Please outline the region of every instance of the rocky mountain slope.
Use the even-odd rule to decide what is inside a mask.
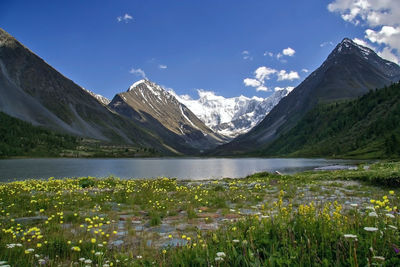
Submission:
[[[163,139],[165,136],[164,131],[157,132],[157,130],[163,128],[162,124],[157,128],[146,128],[146,124],[138,123],[119,114],[105,105],[107,101],[84,89],[58,72],[44,61],[6,32],[0,28],[0,111],[12,116],[39,126],[59,132],[116,143],[133,144],[138,146],[151,148],[164,154],[198,154],[198,144],[193,145],[189,142],[184,142],[180,139]],[[210,137],[205,137],[202,132],[200,140],[208,148],[216,144],[210,131]],[[187,130],[194,135],[199,135],[199,131]],[[182,114],[192,117],[190,113],[183,110]],[[182,124],[182,132],[186,130],[186,124]],[[211,140],[212,145],[205,142]],[[148,117],[149,121],[155,119]],[[189,120],[195,121],[194,117]]]
[[[380,88],[400,79],[400,67],[394,63],[380,58],[375,52],[368,48],[359,45],[346,38],[338,44],[321,66],[311,74],[285,98],[276,105],[263,121],[246,134],[240,136],[228,144],[222,145],[212,153],[221,155],[228,154],[239,154],[248,153],[256,149],[265,148],[279,136],[288,132],[307,112],[318,104],[341,100],[342,99],[353,99],[366,93],[371,89]]]
[[[145,128],[158,133],[164,139],[176,143],[189,145],[202,150],[211,148],[223,143],[225,138],[215,133],[210,129],[184,105],[178,101],[175,97],[160,86],[148,80],[140,80],[129,87],[128,91],[116,95],[109,105],[110,108]]]

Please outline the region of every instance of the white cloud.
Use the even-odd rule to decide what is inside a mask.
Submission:
[[[339,13],[343,20],[347,21],[355,25],[359,25],[366,28],[364,38],[375,44],[381,45],[381,49],[377,51],[379,55],[395,62],[399,62],[400,56],[400,5],[399,0],[335,0],[327,6],[329,11]]]
[[[278,81],[290,80],[291,81],[295,79],[299,79],[300,78],[298,73],[295,71],[286,72],[286,70],[280,70],[278,74]]]
[[[307,73],[309,72],[309,70],[305,68],[304,69],[303,67],[302,72]]]
[[[161,69],[167,69],[167,65],[162,65],[161,63],[158,67]]]
[[[320,47],[330,46],[333,46],[335,44],[331,41],[327,41],[322,43],[321,42]]]
[[[263,91],[265,92],[269,90],[267,86],[265,86],[265,80],[269,80],[271,75],[276,73],[278,71],[277,70],[264,66],[257,68],[254,72],[254,74],[255,78],[247,78],[243,80],[243,83],[247,86],[253,87],[256,88],[256,91]]]
[[[262,85],[256,88],[257,93],[258,92],[260,91],[267,92],[269,90],[266,86]]]
[[[251,56],[249,51],[248,50],[244,50],[243,52],[242,50],[242,55],[244,60],[253,60],[253,57]]]
[[[396,63],[396,64],[400,64],[399,57],[393,53],[393,49],[392,51],[389,47],[384,47],[384,49],[382,51],[378,52],[378,55],[383,58]]]
[[[353,41],[357,44],[371,49],[375,51],[377,48],[371,45],[371,44],[364,40],[358,38],[354,38]]]
[[[243,80],[243,83],[246,85],[244,86],[257,87],[261,86],[261,82],[259,80],[250,78],[247,78]]]
[[[271,52],[265,51],[263,55],[266,56],[272,57],[275,55]]]
[[[372,27],[376,27],[384,25],[395,25],[399,23],[400,13],[400,6],[398,0],[336,0],[328,5],[328,10],[331,12],[335,12],[339,13],[344,20],[352,23],[358,25],[363,22]]]
[[[279,53],[276,55],[277,59],[280,59],[283,55],[280,53]]]
[[[287,48],[282,50],[283,55],[287,56],[291,56],[290,57],[294,55],[296,51],[293,49],[289,47]]]
[[[296,87],[290,86],[286,87],[276,87],[275,86],[274,91],[278,91],[285,90],[285,89],[289,91],[290,92]]]
[[[127,14],[122,15],[124,16],[119,16],[117,17],[117,21],[120,22],[125,21],[123,22],[127,23],[134,18],[130,15],[126,13]]]
[[[400,25],[399,27],[387,26],[383,26],[380,31],[375,31],[371,29],[367,29],[365,32],[366,34],[365,38],[369,40],[374,43],[383,44],[389,44],[394,47],[400,48]]]
[[[263,66],[258,68],[257,68],[254,73],[257,80],[262,81],[270,79],[270,75],[276,73],[277,71],[277,70]]]
[[[140,68],[136,69],[132,68],[129,72],[132,74],[137,75],[135,76],[139,76],[143,78],[146,78],[146,76],[145,72],[141,69]]]
[[[296,71],[292,71],[288,72],[285,70],[281,70],[279,71],[275,69],[264,66],[261,66],[254,71],[254,78],[244,78],[243,83],[247,86],[256,88],[256,91],[269,91],[269,88],[265,85],[266,80],[270,80],[272,76],[276,77],[278,82],[279,81],[288,81],[286,80],[292,81],[300,78],[298,73]],[[278,90],[282,87],[276,87],[274,91]],[[290,88],[294,89],[291,87],[286,87],[286,89],[290,89]],[[283,90],[285,88],[283,88],[279,90]]]

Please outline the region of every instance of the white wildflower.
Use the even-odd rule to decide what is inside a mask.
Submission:
[[[370,217],[378,217],[377,213],[375,212],[371,212],[367,215]]]
[[[216,257],[215,260],[215,261],[219,262],[217,261],[223,261],[223,258],[221,257]]]
[[[385,215],[390,218],[394,218],[396,217],[392,214],[388,213]]]
[[[86,264],[90,264],[93,262],[89,259],[87,259],[83,262]]]
[[[223,252],[218,252],[215,254],[219,257],[226,257],[226,254]]]
[[[371,232],[377,231],[378,229],[379,228],[371,227],[364,227],[364,230]]]
[[[237,243],[241,242],[237,239],[232,240],[233,243]]]
[[[357,235],[351,234],[344,234],[344,237],[347,238],[357,238]]]

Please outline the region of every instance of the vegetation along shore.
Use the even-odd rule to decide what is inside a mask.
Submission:
[[[167,178],[135,180],[123,180],[112,177],[102,179],[90,177],[67,179],[28,180],[0,184],[0,261],[2,266],[214,266],[320,266],[341,265],[354,266],[377,265],[394,266],[400,264],[399,207],[400,162],[357,166],[358,170],[321,171],[305,172],[292,175],[278,175],[266,173],[259,173],[240,179],[185,181]]]

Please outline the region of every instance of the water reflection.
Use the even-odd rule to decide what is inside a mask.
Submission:
[[[284,173],[292,173],[300,171],[313,169],[317,167],[327,166],[337,164],[350,164],[355,161],[316,159],[288,159],[246,158],[154,158],[150,159],[22,159],[0,160],[0,181],[28,179],[33,178],[46,179],[50,177],[62,178],[65,177],[80,177],[85,176],[106,177],[112,175],[125,179],[136,178],[175,177],[179,179],[204,179],[229,177],[234,178],[246,176],[255,172],[266,171],[272,172],[277,171]]]

